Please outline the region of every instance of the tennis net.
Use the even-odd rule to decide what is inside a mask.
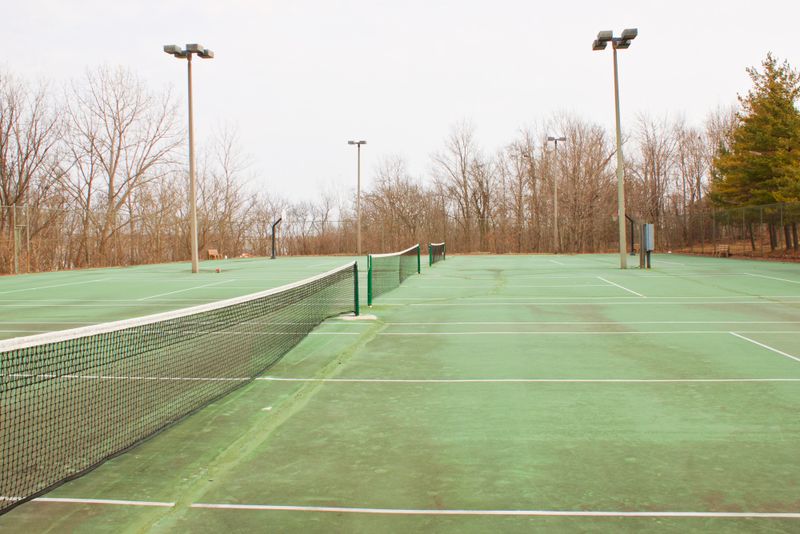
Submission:
[[[0,342],[0,514],[97,465],[251,380],[275,363],[327,317],[358,310],[357,266],[355,262],[305,280],[251,295],[150,316]]]
[[[440,243],[428,243],[429,261],[429,266],[432,266],[433,264],[446,259],[445,255],[446,251],[445,243],[444,242]]]
[[[420,245],[418,244],[399,252],[384,254],[372,254],[368,256],[368,304],[370,307],[375,298],[397,287],[412,274],[420,272]]]

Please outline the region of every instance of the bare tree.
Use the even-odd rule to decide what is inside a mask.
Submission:
[[[127,222],[119,220],[119,214],[138,187],[164,176],[168,172],[172,154],[179,142],[174,105],[168,93],[157,96],[148,91],[140,80],[129,71],[122,68],[104,68],[87,72],[84,81],[72,83],[67,91],[65,108],[68,125],[68,145],[72,162],[68,190],[73,199],[85,213],[83,235],[84,260],[89,261],[89,232],[94,231],[98,242],[96,248],[99,260],[105,263],[113,261],[112,254],[120,252],[111,250],[112,238]],[[83,263],[77,256],[76,261]]]
[[[474,137],[474,128],[466,120],[453,127],[450,134],[446,140],[444,150],[432,156],[435,177],[441,187],[446,193],[449,200],[455,205],[457,222],[461,228],[467,248],[471,250],[471,223],[473,216],[472,180],[478,155],[478,150]]]

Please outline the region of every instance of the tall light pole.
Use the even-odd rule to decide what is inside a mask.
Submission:
[[[553,176],[553,181],[554,187],[553,191],[554,197],[554,213],[553,217],[554,233],[554,251],[557,255],[560,251],[560,240],[558,224],[558,177],[557,166]],[[561,137],[547,136],[547,142],[554,142],[555,148],[555,153],[556,167],[558,164],[558,157],[557,153],[558,142],[566,142],[566,137],[562,136]]]
[[[197,226],[196,193],[195,158],[194,151],[193,112],[192,85],[192,55],[196,54],[202,59],[210,59],[214,57],[214,52],[198,44],[187,44],[185,49],[181,49],[178,45],[164,45],[163,51],[179,59],[186,59],[188,70],[188,126],[189,148],[189,177],[190,181],[189,188],[191,256],[192,268],[192,273],[199,273],[198,237]]]
[[[361,146],[367,144],[367,141],[363,140],[358,141],[351,140],[347,141],[349,145],[356,145],[358,154],[357,159],[357,255],[360,256],[362,251],[361,242],[361,196],[360,192],[361,188],[360,167],[361,169],[360,160]]]
[[[614,37],[612,31],[602,31],[598,33],[597,38],[593,43],[592,49],[596,51],[605,49],[608,42],[612,42],[613,56],[614,86],[616,123],[617,167],[616,171],[618,186],[618,221],[619,229],[620,269],[627,269],[626,246],[625,218],[624,175],[624,162],[622,150],[620,112],[618,81],[617,50],[629,48],[631,41],[637,37],[638,29],[624,29],[620,37]]]

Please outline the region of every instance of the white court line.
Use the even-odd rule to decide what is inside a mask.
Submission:
[[[464,336],[487,335],[513,335],[517,336],[554,335],[647,335],[665,334],[674,335],[699,334],[736,334],[727,330],[678,330],[676,331],[537,331],[533,332],[529,331],[487,331],[443,332],[378,332],[376,336]],[[799,330],[781,331],[742,331],[749,334],[800,334]]]
[[[565,266],[565,264],[560,262],[556,260],[551,260],[553,259],[547,261],[561,266]]]
[[[642,294],[627,288],[619,284],[610,281],[602,277],[596,277],[600,280],[617,287],[637,296],[644,298],[647,298]]]
[[[203,335],[218,336],[227,336],[231,335],[242,336],[252,336],[273,335],[277,334],[284,335],[334,335],[355,336],[362,335],[357,332],[333,332],[329,331],[315,332],[261,331],[257,332],[237,331],[191,331],[187,330],[180,333],[185,334]],[[7,329],[2,329],[0,333],[40,333],[59,332],[59,330],[53,330],[49,329],[39,330]],[[152,333],[158,335],[161,333],[157,328]]]
[[[653,258],[654,263],[656,261],[659,263],[661,263],[673,265],[685,266],[686,264],[684,263],[674,262],[666,260],[661,259],[661,258],[657,256]]]
[[[728,332],[732,335],[766,349],[791,359],[800,362],[800,358],[774,348],[767,345],[754,340],[735,332]],[[777,332],[758,332],[761,333],[779,333]],[[755,332],[745,332],[748,333],[757,333]]]
[[[97,499],[65,498],[40,497],[33,500],[36,502],[52,503],[87,504],[115,505],[130,506],[159,507],[175,507],[177,503],[171,502],[143,501],[131,500]]]
[[[757,324],[800,324],[800,321],[466,321],[464,322],[389,322],[383,323],[388,326],[405,325],[513,325],[622,325],[645,324]]]
[[[138,301],[142,301],[159,297],[194,290],[232,282],[237,280],[235,279],[228,279],[230,280],[225,280],[211,283],[207,284],[173,291],[150,296],[138,299]]]
[[[81,285],[98,282],[105,281],[109,278],[102,278],[100,279],[96,279],[85,281],[60,284],[45,286],[40,286],[28,288],[17,289],[5,291],[0,292],[0,294],[6,294],[27,291],[34,291],[38,290],[69,286],[76,285]]]
[[[800,378],[721,378],[717,379],[707,378],[679,379],[579,379],[557,378],[509,379],[415,379],[343,378],[309,378],[257,377],[256,381],[314,382],[327,383],[363,383],[434,384],[508,383],[597,383],[601,384],[630,383],[644,384],[649,383],[734,383],[787,382],[800,382]]]
[[[64,375],[17,373],[2,375],[11,378],[68,379],[112,381],[156,381],[179,382],[247,382],[253,380],[260,382],[301,382],[324,383],[378,383],[401,384],[465,384],[486,383],[490,384],[539,383],[621,384],[629,383],[633,384],[708,383],[787,383],[800,382],[800,378],[697,378],[675,379],[635,379],[617,378],[601,379],[555,378],[505,379],[501,378],[443,379],[392,379],[370,378],[323,378],[277,377],[270,376],[253,378],[243,377],[156,377],[136,376]]]
[[[800,284],[800,281],[791,280],[787,279],[769,276],[757,274],[749,273],[743,273],[749,276],[762,278],[791,283],[796,284]]]
[[[670,305],[693,306],[729,304],[752,305],[790,305],[795,306],[800,305],[800,301],[753,300],[747,301],[680,301],[676,302],[658,301],[648,297],[646,300],[636,299],[628,299],[623,301],[607,302],[600,301],[590,302],[573,302],[569,301],[551,302],[532,301],[528,302],[481,302],[479,306],[527,306],[531,305],[542,306],[604,306],[621,305],[625,306],[642,305],[655,306]],[[374,305],[381,307],[417,306],[434,307],[474,307],[478,304],[469,302],[457,303],[378,303]]]
[[[489,510],[467,509],[398,509],[319,506],[264,505],[250,504],[228,504],[194,503],[190,508],[244,510],[279,511],[389,515],[465,516],[531,516],[550,517],[554,516],[569,517],[683,517],[706,518],[745,518],[800,519],[800,512],[729,512],[661,511],[616,511],[564,510]]]
[[[2,376],[13,378],[61,379],[97,380],[102,381],[110,380],[115,381],[129,380],[132,381],[152,381],[185,382],[243,382],[252,380],[251,378],[243,377],[171,377],[149,376],[103,375],[68,375],[46,374],[24,373],[10,373]]]
[[[573,288],[596,287],[608,287],[608,284],[574,284],[558,285],[545,284],[541,285],[504,285],[502,289],[533,288]],[[424,291],[435,290],[466,289],[476,290],[487,289],[487,285],[457,286],[438,285],[433,287],[426,287]]]
[[[617,517],[680,518],[724,518],[800,519],[800,512],[725,512],[703,511],[620,511],[598,510],[527,510],[453,509],[416,509],[310,506],[251,504],[203,503],[192,503],[189,508],[196,509],[243,510],[258,511],[275,511],[388,515],[468,516],[588,517]],[[33,502],[50,503],[87,504],[173,508],[177,504],[173,502],[69,498],[55,498],[39,497]]]

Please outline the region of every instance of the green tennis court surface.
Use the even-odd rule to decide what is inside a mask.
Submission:
[[[618,270],[615,255],[449,257],[375,300],[374,320],[327,320],[263,376],[90,473],[0,517],[0,529],[11,531],[230,531],[377,532],[430,530],[460,532],[555,530],[572,531],[731,531],[796,532],[800,527],[800,340],[800,267],[788,264],[674,256],[656,256],[653,271]],[[0,280],[4,329],[60,325],[60,321],[97,322],[242,294],[298,279],[343,264],[343,258],[305,258],[256,263],[258,273],[232,262],[229,269],[193,276],[162,266],[114,271],[115,285],[96,286],[110,271],[89,271]],[[238,276],[237,282],[198,287]],[[138,300],[182,288],[188,291]],[[44,288],[70,282],[87,282],[81,285]]]
[[[289,258],[273,261],[262,258],[236,259],[201,262],[201,273],[192,274],[185,263],[150,265],[127,268],[93,269],[16,276],[0,277],[0,339],[24,336],[129,318],[193,306],[249,294],[290,283],[329,270],[355,258],[341,257],[309,257],[305,258]]]

